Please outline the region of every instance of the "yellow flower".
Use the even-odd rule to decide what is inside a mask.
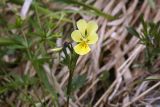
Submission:
[[[80,55],[84,55],[88,53],[91,50],[89,46],[91,44],[95,44],[97,42],[98,38],[98,36],[96,32],[98,28],[98,24],[97,26],[96,22],[92,21],[89,21],[88,23],[84,20],[80,19],[82,20],[80,20],[76,23],[78,28],[78,30],[73,31],[71,35],[72,39],[76,42],[78,42],[78,44],[74,47],[74,51],[78,54]]]

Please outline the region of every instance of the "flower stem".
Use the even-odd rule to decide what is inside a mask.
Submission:
[[[70,73],[69,76],[67,88],[67,107],[69,107],[69,101],[71,90],[71,86],[73,74],[73,71],[68,72]]]

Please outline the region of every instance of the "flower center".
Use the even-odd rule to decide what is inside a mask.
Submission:
[[[83,38],[80,38],[81,41],[86,43],[86,42],[90,41],[86,38],[88,37],[88,33],[86,29],[84,34],[81,33],[82,37]]]
[[[83,40],[81,47],[82,48],[87,48],[87,43],[84,41]]]

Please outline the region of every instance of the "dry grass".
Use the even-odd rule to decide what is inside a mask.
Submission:
[[[107,20],[102,17],[98,17],[88,16],[84,13],[79,14],[82,16],[75,14],[70,15],[70,19],[74,21],[80,17],[87,20],[96,20],[99,26],[98,32],[99,36],[98,42],[92,47],[93,51],[87,55],[79,57],[74,75],[80,75],[84,74],[87,76],[87,80],[83,87],[75,91],[73,95],[74,99],[70,101],[70,107],[89,107],[89,103],[91,103],[91,107],[155,107],[159,105],[160,97],[160,92],[158,91],[160,87],[160,81],[143,81],[145,79],[158,74],[159,73],[153,74],[149,73],[145,69],[138,67],[134,67],[138,63],[142,63],[144,59],[144,52],[145,46],[139,44],[139,39],[129,34],[126,29],[127,26],[134,26],[139,32],[142,26],[139,20],[140,15],[144,13],[144,20],[152,20],[156,22],[160,21],[160,11],[159,4],[158,0],[155,9],[153,9],[148,4],[147,0],[142,1],[138,0],[89,0],[85,3],[93,3],[93,5],[101,10],[114,16],[118,16],[118,18],[114,20],[110,21]],[[47,63],[43,66],[48,76],[50,84],[54,87],[59,94],[59,98],[60,106],[64,106],[66,101],[66,97],[64,89],[66,87],[69,74],[66,66],[59,66],[59,60],[56,59],[54,64],[51,69]],[[31,76],[35,76],[36,73],[33,68],[30,62],[27,62],[23,70]],[[53,105],[50,105],[52,100],[50,94],[41,99],[44,103],[46,100],[48,103],[48,107],[50,107]],[[66,6],[65,5],[65,9],[79,10],[82,7]],[[8,98],[8,101],[13,101],[16,96],[13,92]],[[101,80],[101,76],[105,75],[106,72],[108,72],[109,76],[105,81]],[[19,107],[26,107],[30,105],[24,105],[19,101],[16,106]],[[36,96],[35,89],[30,90],[31,95]],[[37,94],[42,98],[43,95],[40,95],[41,89],[37,89]],[[61,40],[57,40],[57,45],[61,44]],[[42,103],[37,103],[36,106],[40,107]],[[51,7],[55,5],[50,5]]]

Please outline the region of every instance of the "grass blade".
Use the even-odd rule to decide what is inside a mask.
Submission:
[[[97,15],[102,16],[107,19],[110,20],[112,20],[116,18],[117,17],[115,17],[103,12],[100,10],[88,4],[85,4],[85,3],[73,0],[55,0],[53,1],[62,2],[68,4],[78,5],[90,10],[94,11]]]

